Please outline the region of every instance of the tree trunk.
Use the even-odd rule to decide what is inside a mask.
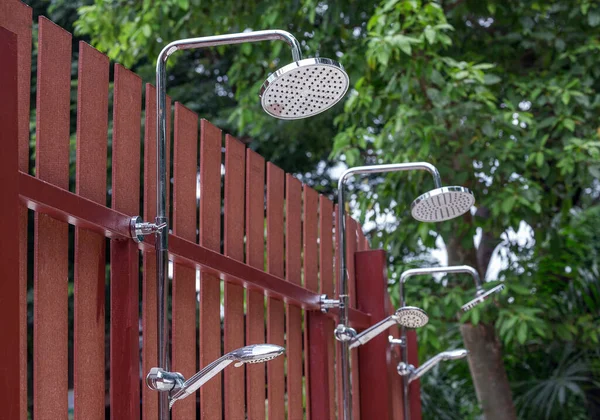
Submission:
[[[481,323],[475,326],[470,324],[463,324],[460,328],[465,347],[469,352],[468,361],[476,392],[477,397],[481,405],[486,420],[509,420],[516,419],[516,414],[513,403],[511,391],[503,362],[501,345],[497,337],[493,326]]]
[[[469,324],[463,324],[460,328],[465,347],[469,352],[468,360],[476,394],[486,420],[516,420],[516,413],[513,402],[511,391],[503,361],[502,348],[493,326],[481,323],[476,326]],[[455,235],[450,236],[446,242],[448,253],[448,265],[455,265],[468,264],[477,268],[482,279],[484,278],[494,249],[498,242],[494,240],[492,236],[484,232],[480,245],[477,251],[474,247],[466,249],[461,245],[462,238]],[[462,222],[472,223],[471,215],[466,214]]]

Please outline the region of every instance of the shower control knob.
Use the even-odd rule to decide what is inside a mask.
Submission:
[[[402,346],[402,348],[405,344],[404,345],[404,341],[402,338],[396,339],[393,335],[389,335],[388,337],[388,341],[391,346]]]
[[[161,392],[168,392],[180,389],[183,385],[185,381],[184,377],[181,373],[175,372],[170,372],[154,366],[149,372],[146,378],[146,383],[148,388]]]

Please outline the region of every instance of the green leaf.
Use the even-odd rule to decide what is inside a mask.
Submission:
[[[570,95],[569,91],[566,90],[562,93],[561,98],[562,102],[566,105],[568,105],[570,101]]]
[[[487,74],[485,75],[484,76],[484,84],[487,85],[492,85],[498,83],[502,80],[499,76],[492,74]]]
[[[469,76],[469,72],[465,70],[463,70],[454,74],[454,78],[458,80],[461,80],[466,78]]]
[[[536,157],[536,163],[538,167],[541,167],[543,165],[544,161],[544,154],[541,152],[537,152]]]
[[[433,45],[435,41],[436,36],[436,32],[435,31],[432,27],[428,25],[425,29],[424,34],[425,32],[425,36],[429,43],[429,44]]]
[[[516,201],[516,196],[509,196],[502,202],[501,206],[502,210],[505,214],[509,214],[511,211]]]
[[[527,338],[527,332],[528,326],[527,328],[527,323],[523,322],[518,326],[517,339],[520,344],[524,344],[526,342]]]
[[[562,123],[563,127],[572,132],[575,130],[575,122],[571,119],[567,118],[562,121]]]
[[[598,26],[600,23],[600,12],[596,10],[592,11],[590,11],[587,16],[588,16],[588,24],[593,27]]]

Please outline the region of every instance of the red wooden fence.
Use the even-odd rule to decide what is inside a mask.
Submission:
[[[73,287],[73,369],[74,415],[76,419],[103,419],[108,411],[113,419],[157,419],[157,395],[142,384],[146,372],[157,362],[155,263],[152,237],[137,245],[128,236],[129,217],[142,213],[146,221],[155,217],[155,88],[118,64],[114,66],[112,148],[108,141],[109,59],[85,43],[78,45],[76,160],[70,163],[71,35],[42,16],[39,20],[36,111],[35,168],[29,168],[29,98],[32,36],[31,9],[15,0],[0,3],[0,55],[6,59],[0,67],[0,146],[3,152],[2,178],[0,320],[4,343],[1,352],[0,383],[1,418],[26,420],[30,409],[35,419],[64,419],[68,417],[69,365],[69,287]],[[336,368],[335,311],[323,315],[319,309],[320,294],[336,295],[334,270],[338,257],[333,202],[247,148],[181,104],[174,104],[172,231],[169,240],[173,268],[172,293],[172,367],[187,377],[226,352],[247,344],[268,342],[285,346],[286,355],[268,363],[229,368],[202,387],[198,395],[175,404],[172,418],[237,419],[335,419],[340,411],[339,373]],[[387,418],[402,419],[397,375],[386,376],[396,363],[388,358],[385,344],[352,352],[352,385],[355,418],[375,419],[383,408]],[[391,310],[377,306],[388,301],[384,276],[375,275],[386,259],[372,260],[355,276],[355,253],[369,248],[359,225],[350,218],[347,225],[352,326],[363,329]],[[33,330],[27,330],[27,259],[33,259]],[[34,253],[27,256],[27,208],[34,211]],[[387,405],[378,407],[363,398],[371,394],[364,389],[377,393]],[[75,188],[69,192],[69,167],[75,169]],[[74,253],[73,278],[69,278],[69,247]],[[32,357],[27,358],[27,336],[33,336]],[[142,157],[141,131],[143,110],[146,114]],[[32,381],[28,384],[27,364],[33,367]],[[108,367],[104,345],[110,339]],[[109,384],[105,387],[105,371],[109,367]],[[376,377],[386,377],[383,390]],[[413,411],[413,420],[420,416],[420,408]],[[365,369],[378,365],[376,373]],[[70,240],[69,225],[75,228]],[[110,303],[104,300],[109,289]]]

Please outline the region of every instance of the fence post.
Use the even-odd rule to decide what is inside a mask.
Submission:
[[[306,311],[308,338],[307,349],[308,353],[309,367],[308,384],[310,408],[310,419],[325,419],[330,417],[330,401],[329,370],[328,366],[329,360],[329,353],[328,337],[332,334],[331,323],[328,317],[320,312],[314,311]]]
[[[358,348],[358,357],[360,384],[360,416],[364,419],[371,419],[386,420],[391,418],[391,398],[401,396],[391,396],[389,392],[391,388],[388,374],[388,334],[381,334],[368,343]],[[356,293],[358,309],[371,315],[372,319],[375,323],[388,316],[386,309],[387,291],[386,256],[384,250],[370,250],[355,252]]]
[[[4,58],[0,71],[0,90],[2,97],[0,104],[0,147],[2,151],[3,161],[0,167],[0,179],[4,180],[0,195],[2,204],[0,208],[0,255],[2,259],[0,266],[0,330],[3,336],[3,344],[0,348],[0,377],[10,379],[0,381],[0,404],[7,418],[19,418],[20,410],[20,394],[21,387],[19,335],[20,330],[19,285],[19,215],[18,170],[18,130],[17,35],[0,26],[0,56]]]

